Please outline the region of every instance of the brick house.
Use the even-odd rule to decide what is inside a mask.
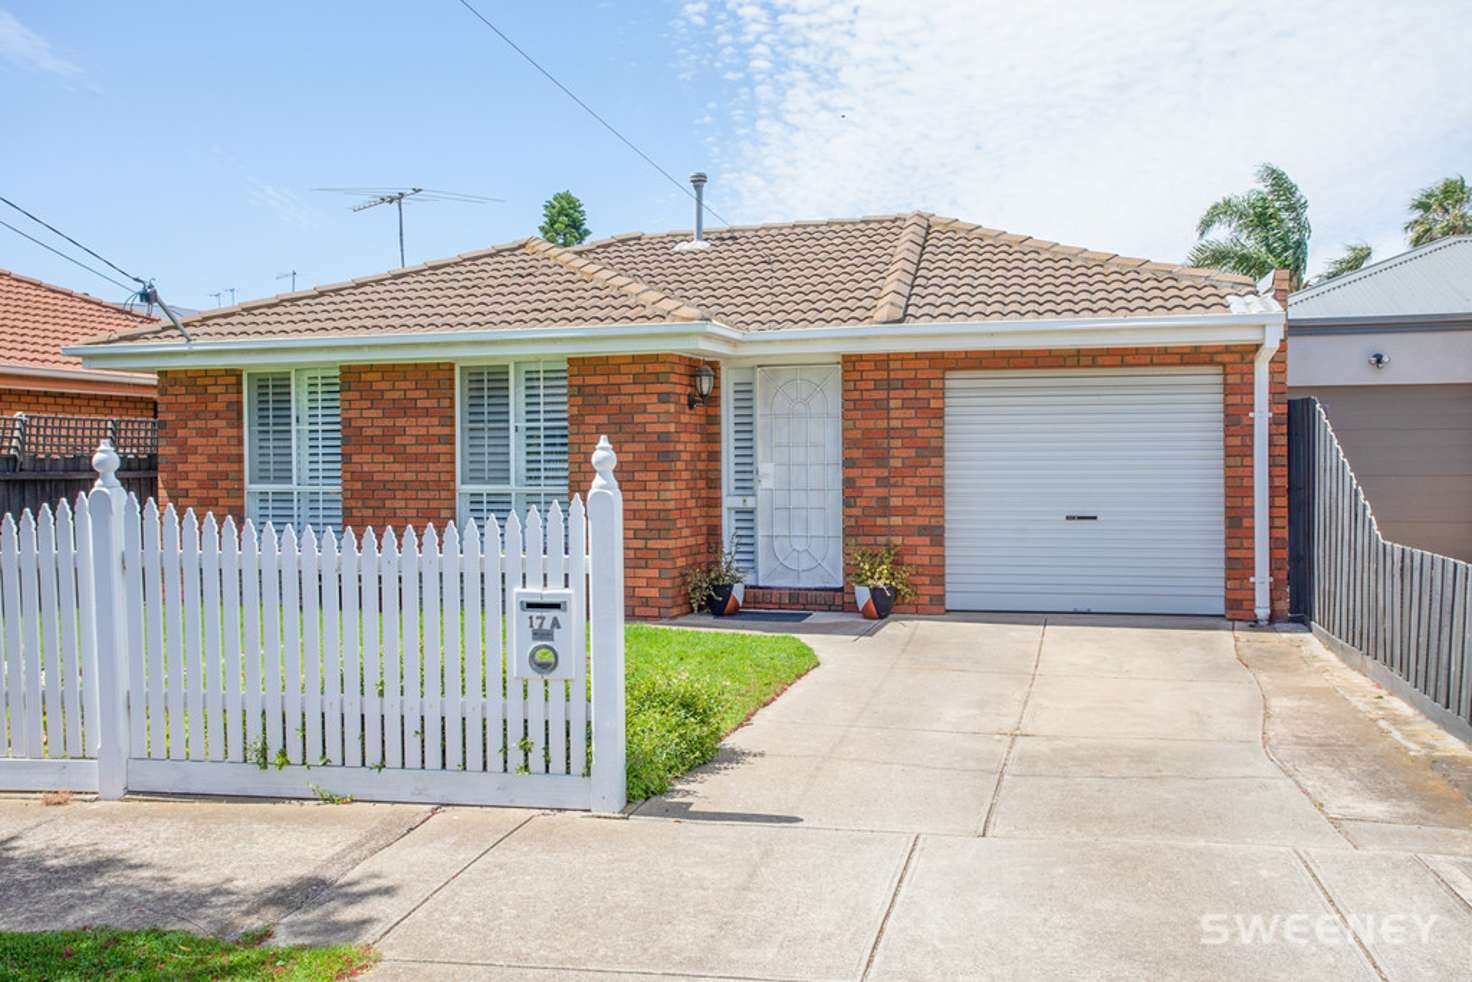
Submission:
[[[844,607],[844,547],[893,541],[915,573],[919,613],[952,609],[1176,612],[1259,620],[1286,610],[1285,361],[1282,308],[1245,278],[1064,246],[922,213],[884,217],[727,228],[693,241],[688,232],[622,235],[566,250],[535,239],[198,315],[188,322],[192,342],[163,327],[76,349],[88,365],[159,372],[162,492],[175,503],[281,522],[374,525],[479,520],[565,497],[585,485],[585,460],[600,433],[614,441],[626,498],[629,615],[654,618],[684,611],[683,571],[730,543],[748,576],[747,606]]]
[[[86,369],[78,356],[62,353],[65,347],[117,333],[151,328],[155,320],[130,312],[107,302],[0,269],[0,416],[12,416],[17,413],[106,417],[152,418],[155,414],[156,380],[152,374]]]

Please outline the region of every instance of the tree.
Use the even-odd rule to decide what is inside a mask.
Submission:
[[[554,194],[544,205],[544,220],[539,229],[541,236],[548,241],[560,246],[566,247],[581,244],[592,234],[586,224],[586,215],[582,202],[569,191],[561,191]]]
[[[1420,191],[1408,206],[1415,215],[1403,226],[1411,246],[1420,246],[1444,237],[1472,233],[1472,190],[1462,175],[1447,178]]]
[[[1371,246],[1363,242],[1346,245],[1344,254],[1338,258],[1330,262],[1323,273],[1314,281],[1317,283],[1323,283],[1351,272],[1357,271],[1370,261],[1372,254]]]
[[[1311,230],[1307,215],[1308,202],[1298,187],[1280,168],[1265,162],[1255,172],[1258,186],[1244,193],[1229,195],[1212,204],[1201,217],[1197,228],[1198,242],[1191,250],[1188,261],[1191,265],[1222,269],[1260,279],[1279,267],[1290,270],[1292,290],[1301,286],[1306,272],[1308,247]],[[1226,237],[1207,239],[1217,228],[1226,231]]]

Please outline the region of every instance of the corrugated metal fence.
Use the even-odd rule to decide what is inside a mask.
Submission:
[[[1387,541],[1380,534],[1370,505],[1356,480],[1329,421],[1316,399],[1289,400],[1290,490],[1290,591],[1293,611],[1343,654],[1361,660],[1358,666],[1463,736],[1472,733],[1472,564]]]

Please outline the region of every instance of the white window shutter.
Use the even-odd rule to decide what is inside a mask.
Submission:
[[[730,436],[729,493],[731,497],[750,499],[751,505],[738,504],[728,508],[728,529],[731,540],[725,545],[734,552],[737,565],[743,572],[754,576],[756,568],[756,511],[754,506],[756,491],[755,403],[755,377],[752,369],[732,369],[728,374],[726,386],[730,403]]]
[[[511,512],[522,514],[533,503],[544,510],[555,500],[566,505],[568,474],[568,390],[566,362],[527,362],[463,367],[461,371],[459,435],[461,465],[458,512],[462,522],[472,518],[481,523],[490,517],[502,523]]]
[[[250,438],[248,444],[248,482],[255,484],[289,484],[292,479],[292,380],[290,372],[250,374],[247,396],[247,415],[250,425]]]
[[[310,369],[291,372],[250,373],[247,385],[247,516],[259,524],[271,523],[279,529],[289,525],[322,529],[342,526],[341,481],[342,453],[339,376],[336,369]]]
[[[520,453],[521,473],[519,484],[526,487],[552,490],[565,497],[568,478],[568,438],[567,371],[565,365],[546,363],[518,364]]]
[[[297,483],[313,487],[336,487],[341,485],[341,427],[338,372],[334,370],[308,370],[300,375],[301,402],[298,445],[300,454]]]
[[[509,486],[511,482],[511,413],[510,368],[507,364],[465,368],[462,373],[462,410],[461,429],[462,451],[462,482],[466,484],[497,485]]]

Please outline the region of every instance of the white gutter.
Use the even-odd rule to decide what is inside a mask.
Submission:
[[[90,371],[83,369],[49,369],[19,366],[0,363],[0,375],[11,375],[51,379],[77,381],[92,381],[132,387],[152,387],[157,385],[156,377],[152,373],[142,374],[113,371]]]
[[[1269,451],[1271,414],[1270,363],[1281,345],[1283,326],[1281,314],[1277,322],[1264,323],[1261,343],[1254,357],[1253,424],[1253,462],[1254,614],[1259,624],[1266,624],[1271,616],[1270,455]]]
[[[675,352],[717,357],[867,353],[1059,347],[1125,347],[1146,345],[1258,344],[1268,323],[1281,325],[1281,310],[1207,315],[830,326],[743,332],[713,321],[649,325],[600,325],[500,330],[302,338],[259,338],[218,341],[84,345],[64,349],[66,353],[80,356],[89,367],[152,369],[203,367],[246,368],[292,364],[453,360],[492,356],[613,354]]]

